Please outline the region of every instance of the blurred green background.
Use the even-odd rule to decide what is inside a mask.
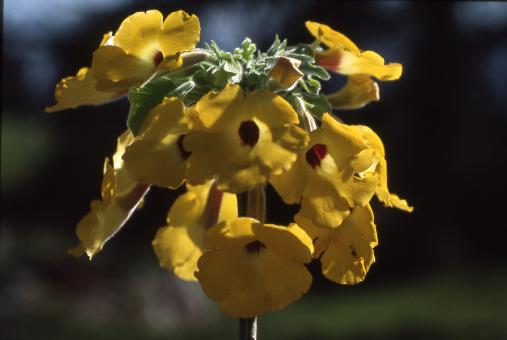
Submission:
[[[339,113],[344,122],[367,124],[380,134],[387,150],[391,189],[415,205],[415,213],[407,214],[374,205],[380,243],[376,250],[376,261],[364,283],[351,287],[339,286],[322,278],[318,262],[309,265],[315,279],[311,291],[287,309],[260,317],[258,339],[507,339],[507,281],[505,245],[505,138],[507,131],[507,3],[454,3],[386,2],[339,3],[328,1],[153,1],[113,0],[6,0],[3,11],[2,108],[1,134],[0,339],[235,339],[238,321],[224,317],[216,305],[204,296],[198,284],[184,283],[159,267],[150,245],[157,228],[163,225],[166,212],[178,194],[158,189],[151,191],[143,207],[93,261],[69,257],[65,251],[76,244],[73,228],[99,194],[103,159],[114,151],[116,137],[124,130],[128,104],[125,99],[99,107],[87,107],[51,114],[42,113],[45,106],[52,105],[55,82],[91,62],[91,54],[105,31],[115,30],[124,18],[135,11],[155,8],[167,13],[181,8],[200,17],[202,30],[201,42],[215,40],[222,48],[232,50],[248,35],[263,49],[269,46],[276,32],[291,43],[312,41],[304,26],[305,20],[321,21],[346,34],[361,47],[379,52],[388,61],[402,62],[405,71],[400,81],[380,84],[382,100],[359,111]],[[288,223],[296,207],[283,207],[275,193],[270,189],[268,222]],[[326,91],[334,91],[344,80],[334,76]]]

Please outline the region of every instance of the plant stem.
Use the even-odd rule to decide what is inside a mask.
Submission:
[[[239,321],[239,339],[242,340],[257,340],[257,317],[252,317],[254,318],[240,318]]]
[[[247,192],[247,204],[246,215],[256,219],[263,224],[265,221],[266,199],[264,186],[258,186],[252,190]]]
[[[246,215],[253,218],[257,219],[260,223],[265,223],[266,197],[265,190],[264,186],[258,186],[252,190],[247,193],[247,204]],[[250,318],[239,318],[239,340],[257,340],[257,317]]]

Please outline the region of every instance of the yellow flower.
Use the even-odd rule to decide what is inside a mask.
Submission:
[[[125,166],[130,176],[137,182],[145,184],[153,184],[162,187],[177,188],[182,184],[187,172],[189,152],[183,147],[183,140],[190,128],[190,120],[186,109],[182,101],[175,97],[167,98],[152,110],[143,122],[138,135],[135,139],[134,143],[127,148],[124,156]]]
[[[265,183],[271,174],[280,174],[289,169],[296,158],[296,151],[307,143],[307,133],[296,125],[299,121],[297,114],[287,101],[271,92],[258,90],[246,95],[239,85],[227,85],[220,93],[208,93],[196,105],[196,117],[192,132],[183,140],[184,149],[190,151],[188,179],[191,184],[201,184],[217,176],[218,188],[223,191],[236,192],[243,192]]]
[[[210,250],[204,253],[198,262],[199,271],[195,274],[207,296],[218,302],[226,315],[233,317],[253,317],[266,312],[283,308],[301,297],[310,288],[312,277],[303,264],[310,261],[313,250],[312,240],[296,223],[285,227],[267,224],[263,225],[255,219],[244,217],[223,222],[208,230],[205,236],[205,245]]]
[[[374,151],[355,128],[338,122],[330,114],[324,114],[322,118],[322,126],[310,133],[310,144],[299,152],[298,160],[291,169],[280,175],[275,175],[271,177],[270,181],[286,203],[297,203],[301,200],[301,209],[299,214],[308,219],[317,226],[331,228],[339,226],[348,215],[350,207],[363,206],[369,202],[377,187],[377,174],[369,169],[376,167],[377,161],[374,156]]]
[[[365,205],[367,206],[354,208],[350,214],[339,227],[333,228],[320,228],[316,226],[309,220],[299,214],[295,217],[297,222],[314,240],[315,247],[314,258],[320,258],[323,273],[328,279],[341,284],[355,284],[363,281],[370,267],[373,263],[375,259],[373,249],[378,243],[375,224],[373,218],[373,213],[369,204]]]
[[[115,99],[125,94],[127,90],[121,91],[106,92],[100,91],[95,88],[97,80],[88,67],[84,67],[79,70],[75,76],[70,76],[62,79],[56,86],[55,93],[56,104],[45,109],[46,112],[53,112],[77,107],[83,105],[98,105]],[[103,46],[111,36],[111,31],[103,36],[100,46]]]
[[[324,51],[315,51],[316,63],[333,72],[351,77],[340,95],[337,93],[331,96],[331,103],[335,109],[345,109],[358,108],[363,106],[371,101],[379,100],[378,90],[378,86],[370,77],[374,77],[380,80],[398,80],[402,73],[402,65],[398,63],[385,64],[384,60],[378,53],[371,51],[362,51],[349,39],[344,35],[334,30],[328,26],[315,22],[307,21],[306,26],[310,33],[320,42],[329,48]],[[351,91],[358,92],[356,95],[350,95]]]
[[[170,70],[181,66],[182,61],[179,55],[181,52],[193,50],[200,39],[200,26],[198,16],[188,14],[181,10],[169,14],[165,20],[160,12],[156,10],[150,10],[146,12],[138,12],[128,17],[123,21],[115,34],[107,44],[98,48],[93,54],[92,69],[97,79],[97,88],[104,91],[119,90],[124,90],[134,85],[140,84],[158,70]]]
[[[385,157],[385,152],[383,144],[381,140],[375,132],[366,126],[354,126],[367,142],[375,151],[375,157],[378,161],[375,171],[378,173],[378,186],[375,192],[377,198],[387,207],[394,207],[409,212],[413,211],[413,207],[409,206],[406,200],[400,199],[397,195],[389,193],[387,182],[387,163]]]
[[[194,274],[197,270],[197,261],[200,257],[204,249],[203,238],[206,229],[222,221],[237,218],[237,200],[235,194],[219,192],[210,182],[204,185],[198,186],[187,185],[187,192],[179,197],[174,203],[167,216],[167,225],[159,229],[153,242],[153,247],[161,266],[172,271],[181,279],[191,281],[196,281]]]
[[[139,184],[133,181],[128,175],[123,166],[122,157],[126,146],[133,142],[134,137],[128,129],[118,139],[118,144],[116,152],[113,156],[113,164],[106,158],[104,166],[104,175],[101,192],[102,200],[95,200],[91,202],[91,211],[81,219],[76,229],[76,233],[80,242],[78,246],[70,250],[69,253],[75,256],[81,256],[84,252],[88,255],[90,259],[101,250],[105,243],[117,232],[118,232],[131,215],[140,204],[144,196],[148,190],[148,186]]]

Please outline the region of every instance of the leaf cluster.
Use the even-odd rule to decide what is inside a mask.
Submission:
[[[206,55],[205,59],[170,72],[156,74],[140,86],[131,89],[128,96],[131,106],[127,121],[127,125],[134,134],[138,134],[141,124],[152,108],[161,103],[164,97],[179,97],[187,107],[194,105],[202,96],[211,91],[220,91],[228,84],[240,84],[246,92],[261,89],[267,89],[269,85],[269,74],[281,56],[298,60],[300,64],[298,68],[304,75],[292,89],[279,89],[274,91],[285,98],[298,110],[305,110],[319,119],[324,112],[330,112],[331,108],[325,96],[320,93],[321,87],[320,81],[331,78],[325,69],[315,64],[312,47],[308,45],[287,46],[287,40],[281,41],[277,35],[273,43],[266,52],[261,52],[253,42],[248,38],[243,41],[240,47],[231,52],[224,51],[213,41],[205,44],[205,48],[199,51]]]

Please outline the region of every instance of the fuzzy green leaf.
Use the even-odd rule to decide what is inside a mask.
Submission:
[[[161,103],[165,95],[176,88],[177,88],[177,84],[167,76],[162,76],[148,83],[130,90],[128,96],[131,105],[127,120],[127,127],[137,136],[142,123],[152,108]]]

